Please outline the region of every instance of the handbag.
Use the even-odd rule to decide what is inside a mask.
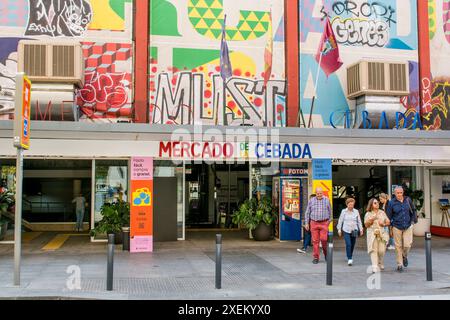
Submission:
[[[357,221],[356,226],[357,224],[357,229],[352,230],[351,235],[351,236],[356,238],[357,237],[359,236],[360,232],[359,228],[359,224],[358,223],[360,218],[358,213],[358,215],[356,219]]]

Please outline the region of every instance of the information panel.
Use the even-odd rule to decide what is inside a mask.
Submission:
[[[149,157],[131,157],[131,192],[130,215],[130,252],[153,252],[153,158]]]

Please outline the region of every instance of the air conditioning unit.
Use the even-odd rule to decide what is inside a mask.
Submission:
[[[82,48],[81,44],[77,42],[51,42],[28,40],[20,40],[18,48],[18,71],[26,74],[32,82],[55,83],[70,83],[75,85],[80,88],[83,86],[84,78],[84,62]]]
[[[352,65],[347,68],[347,98],[352,99],[365,95],[370,96],[405,96],[409,95],[409,68],[408,63],[372,61],[361,61]]]

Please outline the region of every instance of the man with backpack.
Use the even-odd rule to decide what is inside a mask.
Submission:
[[[397,271],[402,272],[404,267],[408,267],[408,254],[411,248],[413,240],[413,224],[417,223],[417,218],[416,209],[410,197],[404,197],[404,191],[402,186],[396,187],[394,192],[395,198],[390,201],[387,208],[387,214],[393,228],[393,232],[396,252]]]

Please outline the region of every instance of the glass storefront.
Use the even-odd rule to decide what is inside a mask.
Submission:
[[[104,204],[109,203],[113,203],[119,201],[128,201],[128,160],[95,160],[95,177],[94,190],[95,194],[94,213],[94,217],[93,221],[94,225],[102,219],[101,209]]]
[[[431,205],[431,225],[435,227],[446,228],[450,228],[450,169],[434,169],[430,171],[430,191],[431,195],[430,199]]]
[[[398,186],[402,186],[404,190],[406,196],[410,196],[411,192],[417,190],[418,187],[417,184],[416,167],[412,166],[406,166],[402,167],[391,167],[392,180],[391,185],[391,191],[390,189],[391,194],[394,194],[394,189]]]
[[[15,174],[16,170],[15,163],[13,160],[5,159],[4,160],[0,160],[0,187],[4,189],[2,190],[7,190],[14,191],[15,189]]]

